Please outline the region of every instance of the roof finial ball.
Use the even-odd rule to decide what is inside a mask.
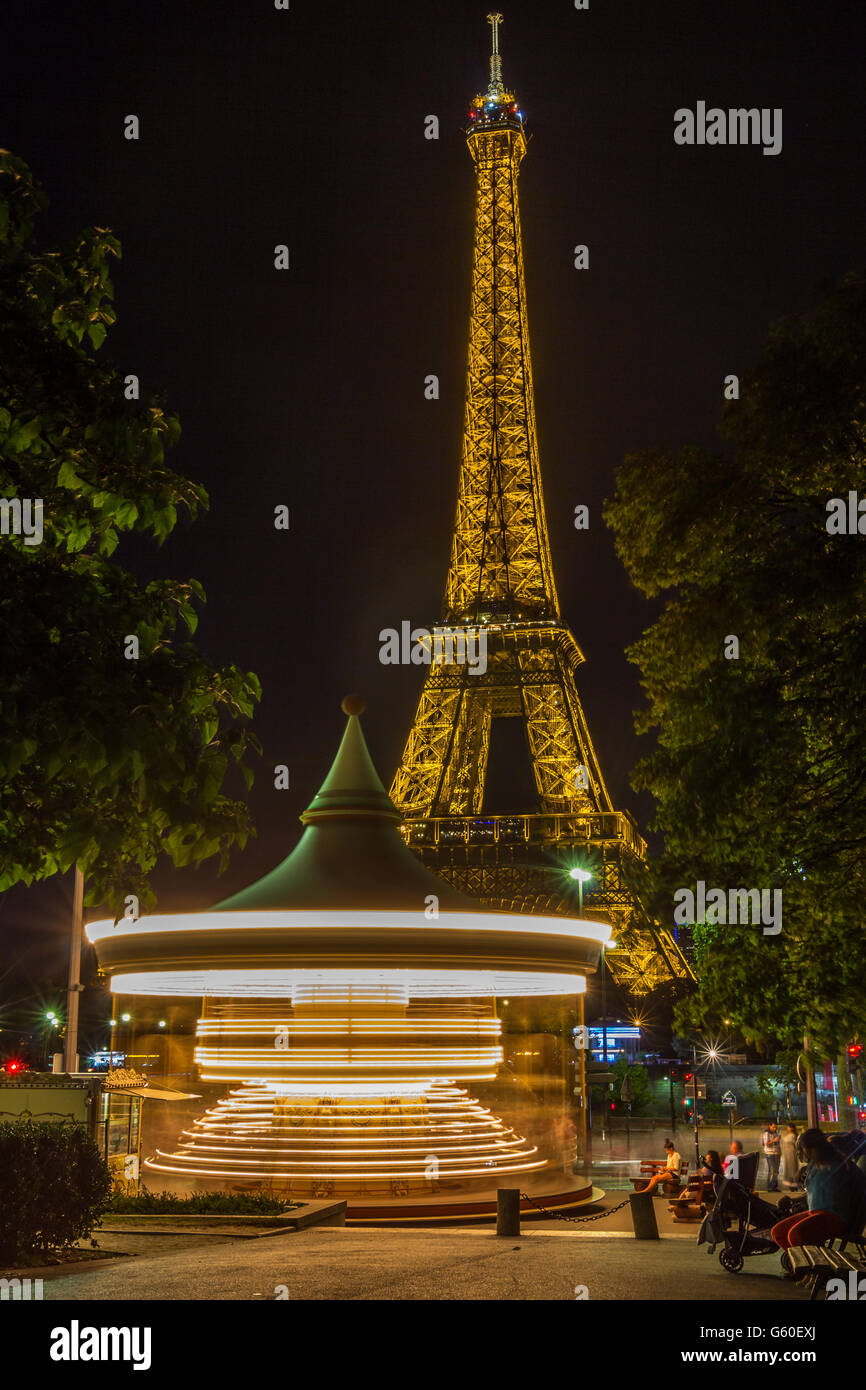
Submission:
[[[357,694],[348,694],[343,699],[341,703],[341,710],[348,716],[359,716],[364,713],[366,706],[366,702],[363,697]]]

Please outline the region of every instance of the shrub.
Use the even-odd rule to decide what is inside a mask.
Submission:
[[[278,1215],[299,1204],[264,1194],[252,1194],[219,1192],[196,1194],[184,1197],[168,1192],[154,1193],[146,1190],[136,1195],[117,1193],[112,1195],[107,1209],[110,1214],[147,1214],[170,1215],[219,1214],[253,1215]]]
[[[11,1264],[36,1252],[47,1254],[66,1249],[90,1235],[109,1197],[111,1182],[107,1167],[84,1127],[73,1122],[38,1122],[28,1119],[0,1123],[0,1261]]]

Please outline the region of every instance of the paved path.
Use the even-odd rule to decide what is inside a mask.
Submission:
[[[274,1300],[278,1286],[285,1285],[290,1300],[575,1300],[575,1286],[585,1286],[589,1300],[618,1299],[806,1301],[807,1293],[779,1277],[779,1256],[751,1257],[740,1275],[729,1275],[691,1239],[669,1238],[656,1242],[638,1242],[628,1235],[594,1230],[589,1234],[550,1228],[533,1227],[517,1239],[498,1238],[491,1229],[455,1228],[420,1230],[321,1227],[265,1239],[213,1244],[136,1258],[46,1280],[45,1300]]]

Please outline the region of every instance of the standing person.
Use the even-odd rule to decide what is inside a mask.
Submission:
[[[767,1163],[767,1172],[768,1178],[767,1191],[775,1191],[778,1187],[778,1177],[781,1155],[781,1138],[774,1120],[770,1120],[762,1133],[762,1147]]]
[[[809,1210],[789,1216],[773,1226],[770,1233],[773,1240],[785,1251],[791,1246],[820,1244],[843,1236],[849,1228],[861,1199],[862,1175],[855,1177],[849,1165],[818,1128],[808,1130],[800,1137],[799,1145],[807,1166],[804,1178]]]
[[[800,1167],[797,1155],[797,1132],[795,1124],[787,1123],[781,1137],[781,1176],[783,1187],[790,1189],[797,1189],[797,1175]]]

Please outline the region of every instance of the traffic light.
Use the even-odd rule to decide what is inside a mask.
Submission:
[[[857,1061],[861,1059],[863,1051],[863,1044],[861,1043],[852,1042],[848,1044],[846,1049],[848,1057],[852,1060]]]
[[[684,1081],[687,1083],[693,1081],[693,1072],[687,1072],[684,1077]]]

